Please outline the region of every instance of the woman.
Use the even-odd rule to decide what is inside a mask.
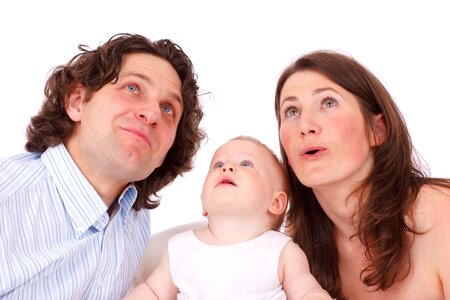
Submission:
[[[377,78],[364,67],[352,58],[335,52],[317,51],[299,58],[282,73],[277,84],[275,106],[278,122],[281,151],[293,188],[293,195],[288,214],[288,226],[293,238],[307,254],[313,274],[332,297],[339,299],[441,299],[450,298],[450,180],[431,178],[426,176],[414,154],[409,134],[401,114],[387,91]]]

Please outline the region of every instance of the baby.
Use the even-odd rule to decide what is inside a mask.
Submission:
[[[202,200],[204,214],[209,219],[206,227],[177,234],[169,240],[167,249],[160,264],[146,281],[140,284],[124,298],[128,300],[137,299],[287,299],[332,299],[310,273],[307,259],[303,251],[286,235],[278,231],[282,224],[288,200],[289,185],[284,169],[274,153],[265,145],[251,137],[240,136],[229,141],[218,148],[213,156],[203,187]]]

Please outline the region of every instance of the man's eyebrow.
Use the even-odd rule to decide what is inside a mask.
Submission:
[[[153,80],[144,74],[140,73],[130,72],[132,73],[124,73],[123,75],[124,77],[129,76],[134,76],[139,78],[146,82],[150,85],[153,83]],[[171,91],[169,91],[169,97],[174,99],[181,104],[182,107],[183,105],[183,101],[179,94]]]

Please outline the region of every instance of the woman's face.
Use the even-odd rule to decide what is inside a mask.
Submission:
[[[314,71],[306,70],[295,73],[288,78],[281,91],[280,98],[280,139],[287,156],[289,164],[298,178],[303,184],[312,188],[323,188],[348,186],[352,188],[359,182],[367,177],[373,165],[373,159],[371,148],[374,141],[369,141],[363,116],[357,98],[322,74]]]

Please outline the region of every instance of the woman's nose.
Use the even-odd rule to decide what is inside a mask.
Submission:
[[[316,130],[311,128],[312,129],[302,129],[301,131],[301,135],[305,136],[309,134],[313,134],[316,133]]]
[[[320,128],[315,117],[307,114],[302,114],[302,118],[301,118],[299,126],[300,128],[300,134],[303,136],[319,133],[320,129]]]

